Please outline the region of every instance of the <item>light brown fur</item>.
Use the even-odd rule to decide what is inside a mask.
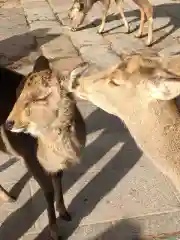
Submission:
[[[103,9],[103,14],[101,24],[99,28],[98,33],[103,33],[106,19],[110,5],[111,5],[112,0],[74,0],[72,6],[69,11],[69,16],[72,21],[73,26],[71,30],[76,32],[77,29],[83,22],[87,13],[88,13],[94,4],[99,1],[103,4],[104,8]],[[152,5],[149,0],[133,0],[133,1],[140,9],[140,15],[141,13],[140,20],[140,24],[138,32],[135,36],[139,38],[142,37],[144,28],[144,24],[147,17],[148,25],[148,36],[147,40],[146,45],[150,46],[152,44],[153,38],[153,9]],[[123,0],[115,0],[127,32],[128,33],[130,32],[130,28],[127,20],[124,14],[123,7],[122,8],[123,3]]]
[[[56,200],[57,204],[57,208],[60,212],[62,217],[66,220],[70,220],[70,217],[65,208],[63,199],[61,182],[62,172],[64,169],[79,162],[80,155],[81,151],[85,144],[86,136],[85,123],[76,105],[76,103],[73,97],[63,86],[64,76],[57,77],[50,68],[48,60],[45,57],[41,56],[36,60],[33,71],[27,76],[24,82],[20,87],[21,89],[20,94],[5,124],[6,129],[11,131],[9,133],[17,135],[24,134],[24,137],[31,135],[31,139],[35,139],[37,143],[35,153],[38,164],[52,177],[52,181],[58,200]],[[55,214],[53,211],[53,205],[51,205],[50,212],[48,212],[51,236],[54,240],[59,238],[55,218]],[[53,198],[47,201],[51,203]]]
[[[104,72],[99,73],[95,75],[89,75],[87,64],[81,65],[72,71],[69,84],[69,90],[80,97],[90,101],[109,113],[117,116],[123,120],[137,144],[161,171],[170,178],[180,192],[180,143],[179,139],[180,135],[180,115],[174,99],[180,94],[180,77],[175,72],[171,63],[174,59],[165,62],[149,58],[145,58],[140,55],[133,55],[114,67]],[[171,72],[166,68],[171,65]]]
[[[62,85],[63,79],[58,79],[49,67],[38,72],[35,71],[28,76],[23,89],[7,120],[8,121],[14,121],[11,131],[16,132],[22,132],[29,133],[38,139],[38,159],[47,172],[53,173],[68,167],[70,165],[77,163],[79,160],[81,148],[85,145],[85,125],[80,113],[76,106],[76,103],[74,99]]]

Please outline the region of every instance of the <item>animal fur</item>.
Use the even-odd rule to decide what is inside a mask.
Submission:
[[[56,206],[62,218],[69,221],[71,217],[65,208],[62,190],[62,182],[61,184],[63,169],[77,162],[80,156],[80,149],[85,143],[85,125],[80,113],[76,106],[75,100],[67,93],[61,85],[61,79],[58,79],[52,72],[49,66],[48,60],[45,57],[41,56],[36,60],[34,67],[33,72],[28,75],[18,89],[19,96],[14,105],[11,106],[7,120],[4,125],[3,130],[5,134],[5,138],[11,143],[6,145],[8,151],[12,147],[16,154],[24,158],[26,164],[44,192],[45,197],[48,204],[47,208],[51,238],[54,240],[60,239],[56,223],[56,219],[54,207],[54,196],[56,200]]]
[[[69,84],[69,90],[79,97],[90,101],[107,112],[116,116],[123,120],[137,144],[153,162],[174,184],[176,188],[180,191],[180,143],[179,139],[180,133],[180,118],[179,111],[177,107],[175,99],[180,93],[180,74],[176,72],[178,68],[178,61],[174,59],[157,60],[139,55],[133,55],[122,62],[107,70],[94,75],[88,74],[88,64],[80,65],[75,69],[71,73]],[[174,71],[171,62],[176,62]]]

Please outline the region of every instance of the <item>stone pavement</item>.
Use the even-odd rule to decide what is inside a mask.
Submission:
[[[180,237],[169,238],[172,234],[176,236],[180,230],[180,195],[168,179],[159,172],[153,165],[139,150],[123,125],[118,119],[109,115],[87,102],[79,101],[80,108],[86,120],[88,135],[87,145],[82,160],[82,164],[65,173],[64,184],[65,201],[74,219],[71,223],[65,223],[58,219],[58,223],[61,228],[64,239],[77,240],[109,239],[118,240],[147,239],[180,239]],[[122,53],[142,50],[156,52],[163,56],[167,56],[180,52],[180,16],[179,11],[180,5],[177,1],[163,0],[152,1],[155,6],[154,39],[155,43],[152,48],[145,48],[143,38],[139,40],[134,37],[134,32],[139,22],[139,13],[134,4],[129,0],[125,3],[126,15],[131,23],[132,34],[124,34],[124,30],[115,6],[113,6],[109,15],[103,36],[96,34],[101,14],[101,6],[97,4],[88,15],[82,30],[74,33],[63,27],[67,20],[67,12],[73,0],[26,0],[5,0],[0,2],[0,63],[22,73],[28,73],[32,68],[32,64],[37,55],[42,53],[51,60],[53,66],[61,71],[68,71],[84,60],[94,63],[100,68],[105,68],[117,62]],[[6,155],[1,155],[0,166],[0,181],[5,188],[9,189],[19,197],[16,203],[0,203],[0,240],[32,240],[30,239],[43,240],[48,239],[47,218],[45,209],[46,205],[41,191],[22,163]]]

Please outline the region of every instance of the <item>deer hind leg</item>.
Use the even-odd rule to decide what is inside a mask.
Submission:
[[[150,46],[152,44],[153,38],[153,10],[152,6],[147,7],[149,8],[145,8],[145,11],[144,9],[147,18],[148,24],[148,37],[146,43],[147,46]]]
[[[140,8],[140,16],[141,14],[140,20],[140,24],[137,34],[135,36],[138,38],[142,37],[144,27],[145,19],[145,13],[143,9],[144,8]]]
[[[69,213],[67,212],[64,202],[64,200],[62,188],[62,180],[63,172],[61,169],[59,172],[55,173],[53,173],[52,177],[52,181],[54,189],[55,195],[56,204],[56,208],[60,215],[62,219],[66,220],[67,221],[71,221],[71,217]]]
[[[54,190],[51,177],[49,173],[49,176],[48,174],[40,164],[38,160],[34,155],[35,154],[28,153],[24,158],[26,164],[28,168],[31,172],[33,176],[38,183],[43,192],[47,205],[47,210],[49,225],[50,235],[52,240],[59,240],[62,238],[61,237],[58,232],[58,227],[57,227],[55,210],[54,205]]]
[[[123,22],[126,29],[126,32],[129,33],[130,31],[129,23],[128,22],[125,16],[123,7],[122,4],[123,6],[123,1],[121,0],[115,0],[119,10],[119,12]]]
[[[144,1],[142,5],[141,0],[132,0],[139,6],[140,10],[140,16],[141,14],[140,21],[140,26],[137,34],[136,37],[141,37],[143,33],[144,26],[145,20],[145,16],[146,16],[148,23],[148,37],[146,43],[147,46],[150,46],[152,44],[153,38],[153,8],[151,4],[148,0]]]
[[[0,199],[1,199],[6,202],[9,202],[7,201],[12,202],[16,200],[16,198],[12,196],[0,185]]]
[[[111,1],[107,1],[106,3],[105,1],[103,12],[103,14],[100,27],[99,26],[98,32],[99,34],[103,33],[104,28],[105,26],[106,18],[108,13],[110,2]]]

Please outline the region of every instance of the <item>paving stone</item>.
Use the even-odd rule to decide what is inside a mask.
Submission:
[[[61,1],[57,0],[48,0],[49,3],[52,8],[54,13],[60,13],[64,12],[66,15],[68,11],[72,5],[72,1],[70,0],[65,0],[67,1],[59,0]]]
[[[8,68],[14,70],[23,74],[26,74],[32,70],[32,64],[29,58],[29,56],[25,56],[27,57],[23,57],[16,61],[11,64],[8,65]]]
[[[48,35],[55,35],[57,36],[61,34],[62,33],[62,29],[60,25],[57,21],[52,21],[48,20],[50,21],[37,21],[33,22],[30,24],[30,28],[32,31],[42,29],[42,30],[44,29],[45,31],[35,31],[35,34],[34,34],[37,38],[42,37],[44,37]]]
[[[28,1],[27,3],[26,0],[23,0],[22,2],[27,18],[28,22],[30,23],[34,21],[47,20],[55,20],[55,17],[50,7],[46,1],[36,1],[35,5]]]
[[[24,35],[16,35],[16,36],[0,42],[0,51],[1,61],[0,59],[1,64],[5,65],[9,63],[9,64],[11,63],[19,60],[30,53],[30,52],[34,46],[35,43],[34,40],[31,35],[27,34],[22,34]]]
[[[84,226],[79,227],[72,235],[70,239],[74,240],[79,239],[83,236],[83,239],[93,240],[97,240],[122,239],[126,240],[139,239],[144,239],[141,235],[141,227],[133,220],[130,219],[126,220],[121,220],[115,223],[114,224],[110,222],[93,224],[92,225]]]
[[[111,51],[107,45],[95,45],[91,46],[85,46],[80,48],[80,52],[85,60],[90,61],[88,62],[94,63],[98,66],[102,68],[106,68],[111,66],[119,61],[119,57]]]
[[[39,234],[40,233],[35,233],[37,234],[27,234],[25,235],[21,238],[18,240],[33,240],[37,238]],[[48,235],[45,239],[44,237],[43,240],[48,240]]]
[[[7,65],[19,60],[20,60],[20,58],[24,57],[29,54],[29,53],[34,46],[35,44],[35,40],[33,36],[29,33],[28,32],[28,28],[25,17],[23,13],[23,9],[21,8],[14,8],[12,9],[5,9],[1,10],[0,21],[1,19],[2,32],[0,32],[0,57],[1,55],[0,63],[3,65]]]
[[[31,198],[31,194],[29,185],[28,180],[30,179],[26,177],[27,181],[23,187],[19,195],[17,200],[14,202],[4,202],[4,203],[0,200],[1,205],[0,209],[0,213],[2,211],[7,211],[4,209],[8,209],[8,211],[14,211],[21,207]],[[18,182],[22,181],[20,178],[19,181],[12,183],[5,182],[3,183],[3,187],[9,192],[10,190],[14,188],[18,188]],[[0,222],[4,222],[3,221],[1,218],[4,218],[3,214],[0,216]],[[12,192],[16,194],[17,193],[16,189]]]
[[[24,65],[22,66],[23,65],[16,67],[18,68],[15,68],[16,71],[24,75],[28,75],[33,69],[33,65],[31,64],[25,66]]]
[[[7,1],[5,0],[0,2],[0,7],[3,8],[7,9],[16,8],[20,8],[21,6],[20,2],[17,0],[11,0]]]
[[[7,38],[12,37],[15,35],[23,34],[27,32],[28,30],[27,24],[26,21],[23,10],[22,8],[14,8],[12,9],[1,9],[1,13],[0,18],[1,23],[0,40],[6,39]]]
[[[172,16],[176,18],[180,18],[178,11],[178,9],[180,5],[179,3],[175,2],[171,3],[173,2],[169,3],[169,2],[167,3],[162,5],[162,7],[168,15]]]
[[[108,222],[104,223],[99,223],[91,225],[88,225],[82,226],[76,229],[74,229],[75,228],[72,223],[72,227],[69,223],[70,227],[64,225],[63,223],[63,237],[66,239],[68,236],[69,238],[67,239],[75,240],[84,239],[82,240],[96,239],[96,236],[100,235],[104,232],[108,230],[106,229],[111,229],[112,225],[112,223],[111,222]],[[74,231],[71,236],[70,234],[72,232],[72,228],[73,229]],[[100,239],[102,238],[97,238]]]
[[[117,52],[117,54],[125,53],[129,53],[133,51],[139,50],[144,48],[144,44],[141,40],[137,39],[133,36],[128,34],[115,34],[106,36],[106,39],[111,42],[112,49]]]
[[[52,63],[54,68],[61,72],[65,72],[64,73],[72,71],[76,66],[82,62],[82,61],[81,57],[77,56],[76,57],[68,58],[61,58],[53,61]]]
[[[89,171],[82,176],[80,180],[76,181],[70,189],[66,193],[66,202],[69,206],[70,212],[74,213],[74,220],[81,219],[81,225],[88,225],[94,223],[111,221],[120,219],[121,218],[128,218],[156,214],[160,214],[166,212],[170,212],[179,211],[180,204],[176,196],[175,189],[170,182],[167,182],[165,177],[148,161],[144,157],[139,160],[141,154],[132,150],[134,146],[129,146],[127,142],[119,151],[119,154],[115,154],[107,164],[100,171],[94,172]],[[129,153],[122,156],[128,148]],[[127,170],[129,166],[131,166],[131,170]],[[69,178],[66,178],[66,185]],[[110,211],[106,211],[106,209],[111,209]],[[96,156],[94,153],[94,159]]]
[[[22,207],[13,212],[9,213],[8,210],[1,213],[6,214],[7,218],[1,224],[0,232],[0,236],[1,240],[12,239],[20,239],[23,234],[26,233],[26,234],[33,233],[37,232],[37,231],[34,224],[31,221],[33,209],[29,206],[28,208],[26,204],[26,208],[24,208]],[[31,212],[31,216],[30,214]]]
[[[158,51],[159,51],[172,45],[176,44],[177,42],[172,36],[166,33],[166,31],[156,31],[158,32],[154,32],[153,37],[153,44],[152,48],[157,50]]]
[[[163,49],[159,52],[160,56],[164,57],[168,57],[174,55],[179,52],[180,52],[180,44],[176,43],[178,44],[171,45],[168,47]]]
[[[44,44],[43,44],[40,42],[45,40],[41,38],[38,38],[37,40],[39,45],[40,45],[43,52],[45,56],[50,59],[59,58],[70,58],[75,57],[77,56],[77,52],[74,47],[71,41],[67,36],[62,35],[60,36],[55,38],[51,40]]]
[[[88,29],[86,29],[82,31],[73,32],[69,32],[69,34],[74,44],[77,48],[79,48],[83,46],[98,45],[107,45],[107,43],[100,34],[99,34],[92,28]]]
[[[179,231],[180,217],[180,212],[178,211],[174,211],[176,212],[170,212],[159,214],[156,215],[156,214],[144,216],[137,218],[134,219],[135,222],[141,226],[142,234],[146,235],[146,236],[150,235],[149,238],[149,239],[153,239],[152,236],[161,234],[162,233],[168,233],[173,235],[174,233]],[[170,238],[164,238],[167,239],[172,239]],[[159,238],[154,238],[157,239]]]
[[[5,183],[13,183],[19,180],[20,180],[21,177],[25,174],[26,174],[27,171],[24,165],[19,161],[16,162],[16,163],[11,166],[7,169],[2,172],[1,171],[0,178],[0,182]],[[7,161],[10,158],[5,157],[5,155],[1,155],[1,163],[3,158],[4,159]],[[16,173],[19,172],[19,174]]]

